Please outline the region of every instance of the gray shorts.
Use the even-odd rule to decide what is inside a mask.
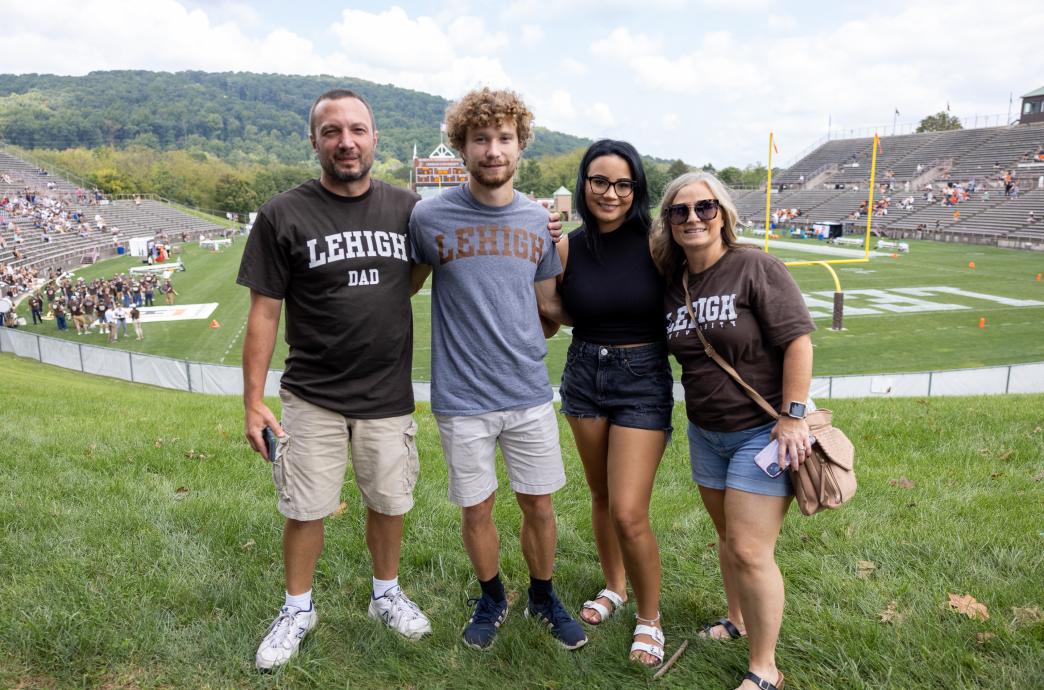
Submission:
[[[464,507],[478,505],[498,489],[496,470],[496,448],[499,443],[512,490],[519,494],[546,495],[555,492],[566,484],[556,416],[551,402],[535,407],[465,416],[436,415],[449,478],[449,501]]]
[[[282,425],[286,434],[279,442],[275,460],[272,464],[273,479],[279,494],[278,511],[288,518],[303,521],[320,519],[332,513],[338,508],[348,461],[349,445],[355,478],[366,507],[385,515],[402,515],[413,507],[413,491],[419,472],[419,460],[415,440],[417,427],[411,415],[377,419],[355,419],[305,401],[286,389],[281,389]]]

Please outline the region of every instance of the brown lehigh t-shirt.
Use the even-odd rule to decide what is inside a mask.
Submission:
[[[796,283],[780,260],[757,249],[731,249],[706,271],[689,274],[689,292],[699,328],[718,353],[735,368],[742,378],[778,410],[782,407],[783,358],[784,346],[799,336],[815,331],[815,326]],[[685,392],[687,417],[693,424],[714,431],[741,431],[773,421],[721,367],[706,355],[686,309],[680,273],[668,284],[664,300],[667,324],[668,348],[683,368],[682,381]]]
[[[415,193],[374,180],[369,191],[359,197],[342,197],[329,192],[315,179],[270,199],[259,210],[244,251],[237,282],[271,298],[284,300],[286,313],[285,338],[290,347],[281,382],[284,387],[308,402],[356,418],[382,418],[412,413],[414,407],[411,378],[413,328],[410,301],[410,267],[407,232],[411,212],[419,197]]]

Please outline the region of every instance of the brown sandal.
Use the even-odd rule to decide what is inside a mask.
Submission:
[[[753,682],[759,690],[783,690],[784,686],[784,676],[781,671],[775,684],[768,682],[753,672],[749,672],[744,675],[744,680],[749,680]]]

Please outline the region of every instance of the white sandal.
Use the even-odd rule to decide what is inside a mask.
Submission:
[[[593,600],[585,601],[581,608],[581,620],[588,625],[599,625],[616,613],[625,602],[622,596],[611,590],[604,588],[596,596]],[[598,622],[590,622],[582,615],[582,611],[586,609],[591,610],[599,614],[600,618]],[[612,603],[612,610],[595,600],[600,598],[606,598]]]
[[[644,619],[636,615],[637,624],[634,631],[633,636],[646,635],[652,638],[655,644],[636,641],[632,642],[630,650],[631,659],[651,668],[659,667],[663,662],[665,637],[662,630],[653,625],[661,619],[659,612],[654,619]],[[644,652],[656,658],[656,663],[648,664],[632,656],[636,652]]]

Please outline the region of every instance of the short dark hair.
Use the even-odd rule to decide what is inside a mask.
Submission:
[[[316,124],[315,119],[315,112],[317,107],[322,101],[329,100],[337,100],[345,98],[353,98],[361,102],[366,108],[370,116],[372,129],[376,132],[376,123],[372,108],[365,98],[353,90],[341,88],[335,88],[327,91],[320,95],[313,103],[310,109],[308,119],[310,137],[314,137]]]
[[[612,155],[618,156],[627,162],[634,185],[632,195],[632,204],[620,229],[635,230],[647,235],[652,225],[647,179],[640,156],[632,144],[622,140],[601,139],[592,144],[583,155],[579,167],[575,190],[576,208],[585,228],[586,243],[593,256],[597,257],[602,244],[597,220],[587,206],[587,170],[594,160],[603,156]]]

